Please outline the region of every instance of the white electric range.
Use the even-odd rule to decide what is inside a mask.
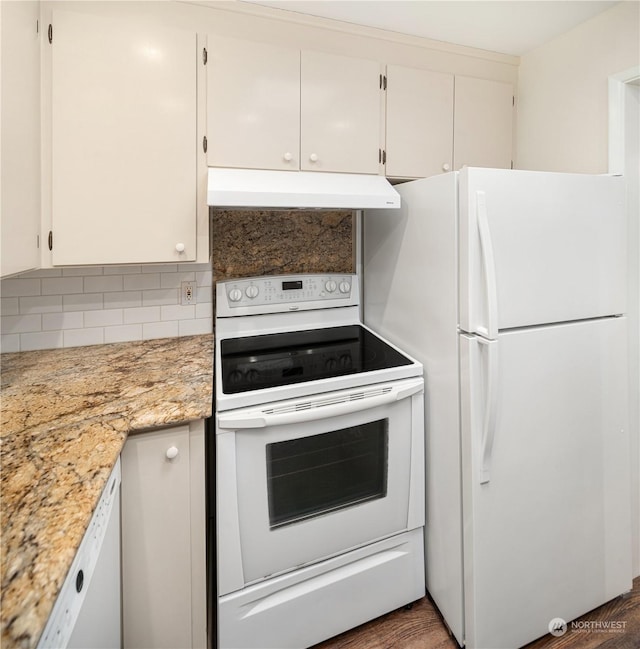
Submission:
[[[424,442],[422,365],[360,323],[357,276],[325,274],[245,278],[218,282],[216,289],[215,399],[218,623],[220,649],[302,649],[417,599],[425,594],[423,547],[424,505]]]

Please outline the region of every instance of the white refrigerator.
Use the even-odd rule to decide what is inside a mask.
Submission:
[[[459,644],[471,649],[515,649],[549,632],[551,621],[560,618],[568,622],[631,589],[630,462],[627,420],[626,287],[626,228],[623,179],[614,177],[474,168],[396,185],[403,203],[399,211],[367,211],[363,217],[364,322],[424,364],[427,504],[425,538],[427,588]]]

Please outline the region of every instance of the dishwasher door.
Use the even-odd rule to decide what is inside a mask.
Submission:
[[[122,645],[121,601],[120,490],[121,474],[120,459],[118,458],[91,519],[38,644],[38,649],[120,649]]]
[[[121,639],[121,617],[120,540],[120,490],[118,486],[98,560],[68,645],[68,649],[118,649],[122,646]]]

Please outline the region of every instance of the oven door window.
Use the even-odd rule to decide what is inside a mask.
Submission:
[[[314,419],[298,424],[279,424],[227,433],[233,437],[234,454],[224,464],[229,483],[218,491],[219,511],[237,511],[238,538],[245,584],[335,555],[407,529],[410,485],[413,479],[412,438],[415,423],[423,420],[413,412],[410,397],[391,403],[343,415]],[[228,528],[221,526],[223,535]]]
[[[270,529],[276,528],[319,516],[329,512],[384,497],[387,491],[388,419],[380,420],[308,437],[273,443],[266,445],[267,481]]]

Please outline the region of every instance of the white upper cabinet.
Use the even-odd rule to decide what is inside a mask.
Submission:
[[[399,177],[405,178],[431,176],[452,169],[454,117],[454,75],[388,64],[386,77],[386,176]]]
[[[512,157],[513,91],[511,84],[391,64],[385,66],[377,61],[324,52],[305,50],[209,35],[207,107],[208,163],[213,166],[265,169],[381,174],[397,178],[420,178],[452,170],[463,165],[510,168]]]
[[[7,276],[38,267],[39,261],[38,236],[40,229],[40,50],[37,25],[40,11],[39,2],[25,1],[21,2],[0,2],[1,30],[1,158],[1,263],[0,276]]]
[[[94,264],[195,261],[196,257],[197,66],[199,57],[195,32],[161,27],[150,21],[130,16],[118,18],[54,10],[51,49],[52,164],[52,260],[54,265]]]
[[[340,172],[377,173],[381,116],[379,80],[380,64],[374,61],[233,39],[210,35],[208,69],[208,161],[211,166],[288,170],[310,170]]]
[[[338,172],[378,173],[381,113],[379,80],[381,68],[379,62],[312,51],[303,51],[301,62],[301,130],[300,165],[302,170],[312,170]]]
[[[512,159],[512,143],[514,100],[514,93],[512,84],[497,81],[460,76],[455,76],[455,122],[454,145],[454,168],[459,169],[465,166],[504,168],[510,168]]]
[[[467,166],[510,168],[512,157],[513,106],[513,86],[504,82],[460,76],[394,65],[387,65],[386,106],[385,174],[390,177],[405,178],[425,177]]]
[[[208,86],[208,163],[213,166],[262,168],[284,170],[299,169],[300,105],[300,52],[294,49],[219,37],[210,35],[207,66]]]

